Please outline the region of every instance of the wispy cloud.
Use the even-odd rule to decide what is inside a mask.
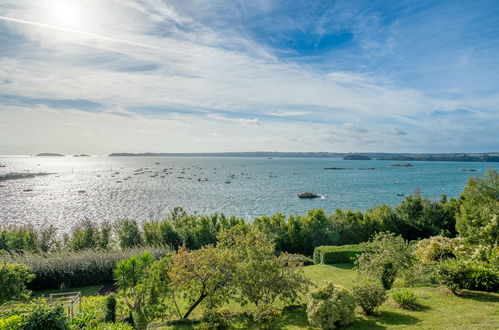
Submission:
[[[296,2],[285,4],[278,1],[248,2],[234,1],[163,1],[159,0],[123,1],[111,0],[78,2],[79,16],[69,21],[52,16],[57,1],[5,0],[0,6],[0,100],[7,100],[0,111],[0,119],[24,121],[31,105],[41,117],[42,108],[57,110],[51,134],[59,139],[67,132],[57,128],[58,123],[74,120],[75,111],[88,112],[84,116],[103,118],[110,129],[134,131],[134,126],[154,122],[180,125],[183,130],[160,129],[163,138],[169,135],[186,141],[185,150],[200,151],[216,146],[217,150],[234,149],[233,141],[238,141],[240,146],[249,146],[257,140],[259,149],[305,150],[310,148],[325,150],[364,150],[362,143],[369,143],[372,149],[391,151],[429,148],[426,140],[440,134],[469,149],[498,148],[497,143],[487,138],[497,127],[499,120],[499,93],[492,87],[498,80],[491,75],[499,72],[497,64],[492,64],[492,55],[498,55],[497,35],[481,42],[475,38],[472,43],[478,51],[467,51],[461,54],[448,80],[432,63],[441,60],[431,47],[442,48],[417,34],[413,49],[417,54],[409,54],[408,37],[418,26],[426,36],[432,35],[429,26],[440,26],[434,11],[450,12],[450,21],[463,20],[475,31],[482,29],[465,18],[464,11],[484,16],[487,9],[454,8],[448,3],[424,8],[409,4],[380,8],[369,2],[354,3],[340,0],[333,5],[317,1]],[[457,86],[455,72],[461,72],[463,78],[475,79],[476,72],[485,72],[474,56],[490,64],[489,86],[480,80],[481,94],[464,84]],[[474,146],[466,142],[467,132],[478,132]],[[449,47],[459,51],[460,41],[453,33]],[[11,130],[9,141],[21,139],[19,130]],[[12,152],[15,148],[3,143],[0,152]],[[316,38],[316,44],[303,44],[305,36]],[[443,141],[433,147],[443,151],[448,143]],[[441,82],[428,84],[425,73]],[[224,130],[238,136],[222,138]],[[466,120],[456,109],[467,109]],[[206,132],[206,138],[199,140],[198,131]],[[341,39],[341,33],[353,35],[351,39]],[[453,88],[440,88],[446,80]],[[16,107],[24,108],[16,114],[10,110]],[[486,28],[498,31],[497,23]],[[144,143],[154,144],[152,139],[144,138]],[[114,146],[108,145],[105,152],[113,151]],[[491,25],[488,15],[483,22]],[[396,143],[392,136],[402,137]],[[89,105],[96,105],[91,114]],[[297,136],[298,130],[307,133]]]

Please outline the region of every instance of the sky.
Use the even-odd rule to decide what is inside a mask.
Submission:
[[[499,152],[499,2],[495,0],[460,1],[456,0],[418,1],[230,0],[1,0],[0,5],[0,154],[32,154],[43,152],[106,154],[113,152],[207,152],[262,151],[388,152]]]

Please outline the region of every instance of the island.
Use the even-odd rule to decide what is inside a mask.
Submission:
[[[344,157],[343,160],[371,160],[371,158],[367,156],[355,154],[351,154]]]
[[[72,157],[91,157],[89,155],[83,154],[78,154],[80,155],[76,154]]]
[[[351,168],[347,168],[331,167],[327,167],[323,169],[326,170],[348,170]]]
[[[65,155],[56,153],[40,153],[35,156],[39,157],[65,157]]]
[[[320,198],[321,196],[322,195],[306,192],[298,194],[298,197],[304,199],[309,199]]]
[[[413,167],[413,165],[409,163],[406,163],[402,164],[391,164],[392,167]]]

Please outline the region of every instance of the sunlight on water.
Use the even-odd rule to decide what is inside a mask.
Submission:
[[[414,162],[414,168],[392,167],[392,161],[345,161],[337,159],[285,158],[215,158],[193,157],[32,157],[2,157],[0,163],[7,165],[0,168],[0,175],[10,172],[46,172],[54,174],[27,179],[0,181],[0,223],[5,224],[33,224],[37,226],[53,224],[64,230],[71,228],[76,222],[87,219],[99,222],[130,218],[142,221],[161,218],[176,206],[181,206],[190,211],[205,214],[221,212],[250,220],[259,215],[280,212],[287,214],[304,214],[312,208],[322,208],[331,213],[337,208],[364,210],[371,206],[386,203],[392,205],[398,204],[404,197],[396,194],[410,194],[418,187],[425,196],[437,199],[443,193],[454,197],[458,195],[469,177],[482,174],[492,163]],[[297,194],[305,191],[320,194],[326,198],[310,200],[298,199]],[[325,167],[342,167],[348,170],[324,170]],[[473,168],[478,172],[460,172],[464,168]],[[358,170],[369,167],[376,170]]]

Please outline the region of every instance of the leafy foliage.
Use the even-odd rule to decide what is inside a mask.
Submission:
[[[356,261],[357,269],[365,278],[377,281],[382,284],[386,290],[390,289],[395,279],[403,270],[407,270],[411,268],[413,261],[409,244],[400,236],[390,233],[378,233],[366,247],[364,253],[360,255]]]
[[[116,305],[117,303],[115,294],[111,294],[106,297],[106,312],[104,320],[107,322],[113,323],[116,322]]]
[[[418,296],[410,289],[408,288],[403,288],[398,290],[393,293],[392,297],[397,304],[402,308],[407,309],[415,309],[417,305]]]
[[[387,298],[387,296],[384,288],[378,284],[366,283],[360,285],[354,286],[352,291],[356,301],[366,315],[373,315],[375,309],[381,305]]]
[[[229,285],[233,278],[235,271],[235,261],[230,251],[218,249],[212,246],[207,246],[198,250],[190,251],[182,246],[177,253],[173,255],[173,262],[169,276],[171,280],[171,288],[173,292],[177,315],[183,319],[188,318],[192,311],[207,299],[210,307],[215,307],[228,300],[229,296]],[[177,299],[180,298],[187,302],[187,309],[183,312],[181,312]]]
[[[356,306],[355,299],[348,290],[341,286],[334,285],[329,281],[325,286],[315,289],[310,293],[309,300],[307,307],[307,315],[309,323],[314,326],[320,327],[323,329],[331,329],[337,326],[345,326],[351,323],[355,320],[355,308]]]
[[[298,297],[300,293],[304,293],[309,283],[305,280],[300,271],[300,264],[289,263],[289,259],[287,255],[275,256],[275,249],[274,245],[268,237],[262,232],[256,229],[246,230],[244,227],[236,226],[220,234],[218,247],[227,251],[231,251],[236,262],[236,271],[234,275],[234,283],[241,296],[235,299],[244,304],[249,302],[253,303],[257,306],[261,304],[272,305],[276,300],[291,301],[295,301]]]
[[[456,250],[457,244],[456,240],[441,236],[435,236],[420,241],[415,245],[413,254],[418,262],[423,265],[431,265],[443,260],[456,257]]]
[[[32,310],[26,317],[23,327],[23,330],[45,330],[49,329],[54,330],[69,330],[69,321],[61,305],[53,306],[48,306],[44,304],[37,304]]]
[[[467,238],[470,242],[477,243],[482,243],[498,247],[499,241],[499,173],[494,169],[489,169],[483,177],[470,178],[461,196],[460,212],[458,213],[456,227],[461,237]]]
[[[482,291],[497,292],[499,291],[499,266],[479,261],[457,260],[449,260],[439,264],[437,268],[437,276],[441,284],[445,285],[455,293],[460,289],[478,290]]]
[[[0,304],[12,299],[19,298],[27,298],[30,292],[27,289],[27,285],[34,277],[29,268],[24,265],[20,264],[14,264],[0,263]]]

